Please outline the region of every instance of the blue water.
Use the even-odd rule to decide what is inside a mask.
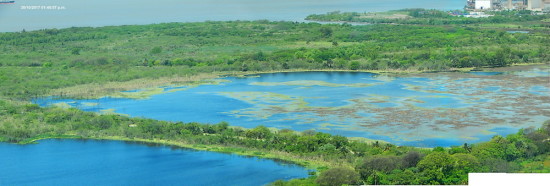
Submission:
[[[504,134],[504,132],[493,129],[501,127],[516,128],[539,126],[550,116],[535,112],[528,112],[549,109],[547,105],[539,103],[550,98],[549,94],[542,93],[548,90],[549,83],[525,84],[523,78],[535,78],[516,76],[514,72],[500,75],[504,80],[497,80],[490,76],[479,76],[478,74],[454,73],[463,77],[453,79],[444,74],[432,74],[404,77],[355,72],[295,72],[285,73],[262,74],[246,77],[226,77],[224,82],[218,85],[203,85],[175,92],[167,86],[164,93],[152,96],[148,99],[135,99],[106,97],[95,100],[58,100],[49,98],[34,101],[43,106],[62,103],[87,111],[102,112],[107,110],[136,117],[141,117],[172,121],[214,123],[225,121],[232,125],[253,128],[260,125],[303,131],[312,129],[318,131],[353,137],[362,137],[391,142],[399,145],[432,146],[447,146],[478,142],[495,134]],[[533,71],[526,74],[537,73]]]
[[[542,86],[534,86],[530,88],[530,93],[535,94],[542,95],[546,95],[550,94],[550,89],[546,87]]]
[[[517,33],[524,34],[531,33],[528,31],[507,31],[507,33],[512,33],[513,34]]]
[[[141,144],[113,141],[85,140],[40,140],[39,144],[23,145],[0,143],[0,185],[108,185],[237,185],[242,186],[249,185],[254,186],[266,184],[281,179],[303,178],[308,176],[305,168],[294,165],[281,163],[270,160],[234,155],[184,149],[165,146],[148,146]]]
[[[334,11],[353,12],[375,12],[408,8],[430,8],[447,10],[462,9],[465,4],[465,0],[371,0],[249,0],[119,0],[115,1],[109,0],[77,1],[73,0],[16,0],[16,4],[0,5],[0,32],[8,32],[49,28],[59,28],[93,26],[147,24],[173,22],[189,22],[243,20],[257,20],[264,19],[276,21],[303,21],[306,16],[312,14],[321,14]],[[50,6],[61,7],[64,9],[23,9],[27,6]]]

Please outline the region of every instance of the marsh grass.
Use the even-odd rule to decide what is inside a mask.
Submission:
[[[57,89],[50,91],[49,95],[54,96],[87,99],[98,98],[111,95],[114,97],[122,97],[139,99],[140,98],[146,98],[152,95],[158,94],[164,92],[157,87],[164,86],[172,86],[177,85],[181,86],[199,84],[205,80],[220,77],[215,73],[203,73],[195,75],[181,76],[153,78],[146,78],[138,79],[122,82],[114,82],[98,83],[86,84],[63,88]],[[140,89],[148,89],[148,90],[132,93],[120,93],[123,91],[137,90]]]
[[[236,71],[205,73],[193,74],[182,76],[163,77],[153,78],[143,78],[126,81],[111,81],[103,83],[91,83],[50,90],[47,95],[62,98],[91,99],[95,99],[107,96],[115,97],[139,99],[144,99],[154,95],[165,92],[158,87],[166,86],[170,87],[185,86],[197,86],[203,84],[216,83],[211,80],[222,77],[245,77],[260,74],[290,72],[315,72],[319,71],[334,72],[363,72],[384,74],[387,73],[421,73],[426,71],[407,69],[369,70],[355,70],[333,69],[289,69],[285,70],[246,71],[248,72]],[[123,92],[126,91],[131,91],[133,90],[140,90],[135,92]],[[356,86],[368,86],[366,85],[353,85]]]

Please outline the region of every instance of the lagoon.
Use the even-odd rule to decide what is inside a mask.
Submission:
[[[146,0],[119,0],[115,1],[109,0],[80,1],[68,0],[16,0],[16,4],[0,4],[0,32],[10,32],[51,28],[84,27],[89,26],[93,27],[115,25],[150,24],[172,22],[191,22],[241,20],[256,20],[265,19],[275,21],[303,21],[306,16],[312,14],[320,14],[333,11],[377,12],[407,8],[431,8],[447,10],[464,8],[465,0],[386,0],[382,1],[378,0],[280,0],[276,1],[266,0],[158,0],[154,1]],[[26,9],[27,6],[41,6],[37,9]],[[56,7],[54,9],[40,8],[42,6]]]
[[[162,93],[146,97],[135,96],[148,90],[139,90],[119,93],[114,97],[104,97],[100,99],[81,100],[46,98],[33,101],[42,106],[55,105],[108,114],[113,113],[163,120],[189,122],[215,123],[226,121],[235,126],[253,128],[260,125],[280,129],[290,129],[299,131],[312,130],[351,137],[361,137],[390,142],[396,144],[423,147],[448,146],[487,141],[494,135],[505,135],[517,132],[519,128],[537,127],[550,118],[550,70],[547,66],[510,67],[501,71],[465,73],[461,72],[442,73],[394,74],[380,74],[361,72],[295,72],[260,74],[241,77],[224,77],[201,85],[164,87]]]
[[[281,179],[287,180],[295,178],[304,178],[308,176],[308,170],[299,166],[259,158],[192,150],[159,145],[147,145],[129,142],[97,140],[48,139],[50,140],[40,140],[38,144],[20,145],[0,143],[0,185],[240,185],[263,185]]]

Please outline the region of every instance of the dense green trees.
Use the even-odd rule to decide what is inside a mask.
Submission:
[[[321,173],[319,177],[317,178],[316,183],[317,183],[321,186],[330,186],[341,185],[345,184],[352,185],[360,184],[361,182],[359,178],[359,175],[353,169],[345,168],[331,168]]]
[[[419,161],[423,158],[423,155],[420,153],[416,151],[409,151],[403,158],[403,166],[404,168],[415,167]]]
[[[363,178],[368,178],[374,175],[375,177],[377,173],[388,173],[395,169],[400,169],[402,166],[402,159],[399,157],[395,156],[381,155],[382,156],[377,156],[367,157],[362,164],[361,164],[356,168],[360,173]]]
[[[429,154],[418,163],[418,167],[423,177],[423,181],[429,184],[449,184],[453,182],[448,183],[449,181],[445,179],[453,175],[451,173],[454,167],[453,166],[456,160],[452,156],[445,152],[434,152]]]
[[[498,67],[518,63],[547,62],[550,58],[546,51],[550,50],[547,45],[550,41],[546,33],[515,34],[466,26],[429,27],[409,25],[378,25],[352,26],[348,24],[329,24],[257,21],[232,21],[230,22],[173,23],[138,26],[125,26],[94,28],[78,28],[58,29],[13,33],[0,33],[0,47],[2,51],[0,58],[0,95],[27,99],[48,94],[53,89],[85,84],[112,82],[123,82],[140,78],[183,77],[199,73],[242,71],[261,71],[295,69],[393,70],[418,70],[435,71],[466,67]]]

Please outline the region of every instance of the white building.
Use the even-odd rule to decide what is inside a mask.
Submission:
[[[492,0],[476,0],[475,3],[475,9],[481,10],[490,9],[492,8]]]
[[[529,0],[528,3],[528,8],[529,10],[542,11],[545,7],[545,2],[542,0]]]

